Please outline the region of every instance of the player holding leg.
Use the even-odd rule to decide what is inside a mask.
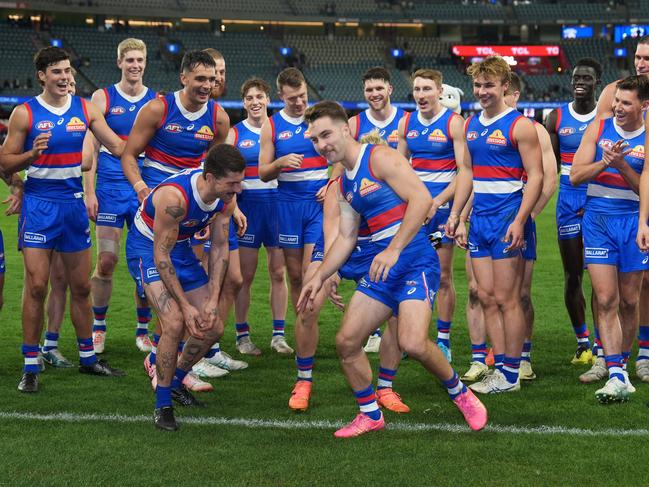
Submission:
[[[71,318],[76,330],[80,356],[79,372],[97,375],[124,375],[121,371],[111,368],[106,362],[97,360],[92,343],[92,317],[89,300],[90,236],[81,180],[81,154],[84,135],[89,129],[112,153],[121,154],[124,143],[111,131],[98,109],[80,98],[69,95],[68,88],[71,69],[68,54],[59,48],[49,47],[40,50],[34,58],[37,75],[43,87],[42,94],[15,109],[9,122],[9,132],[0,157],[0,166],[7,175],[27,169],[27,178],[19,228],[19,245],[23,253],[25,272],[22,319],[23,323],[23,354],[25,358],[24,374],[18,387],[21,392],[36,392],[38,388],[38,352],[43,323],[44,306],[53,250],[60,252],[71,292]]]
[[[604,387],[595,392],[599,402],[626,401],[635,390],[628,379],[624,366],[634,340],[638,325],[638,305],[643,272],[649,268],[646,255],[641,252],[635,240],[638,230],[639,197],[637,193],[644,162],[644,123],[641,112],[649,106],[649,80],[643,76],[631,76],[619,82],[614,101],[614,117],[593,121],[589,126],[575,157],[570,179],[573,184],[588,183],[586,210],[584,214],[584,240],[585,260],[597,300],[597,322],[610,378]]]

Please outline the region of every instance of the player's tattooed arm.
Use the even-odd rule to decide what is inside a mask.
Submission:
[[[230,218],[234,210],[234,205],[229,204],[223,213],[218,213],[210,225],[211,245],[209,253],[208,267],[209,285],[209,294],[208,303],[217,304],[228,267],[229,263],[229,251],[228,247],[229,227]]]

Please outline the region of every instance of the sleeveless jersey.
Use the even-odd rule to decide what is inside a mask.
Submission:
[[[259,162],[258,163],[260,144],[260,129],[250,126],[245,120],[233,126],[234,138],[233,145],[239,149],[246,162],[245,177],[243,183],[243,191],[238,197],[239,201],[245,200],[254,201],[262,200],[267,202],[271,198],[276,198],[278,185],[277,180],[266,182],[261,181],[258,170]]]
[[[42,199],[58,201],[81,198],[83,194],[81,171],[82,151],[83,142],[88,126],[89,119],[86,106],[86,101],[79,97],[70,96],[65,106],[60,108],[48,106],[40,96],[28,100],[24,105],[29,115],[29,126],[24,145],[24,151],[32,150],[34,140],[40,133],[51,133],[47,149],[26,170],[25,194],[32,195]]]
[[[473,181],[474,197],[473,210],[474,214],[493,214],[506,212],[519,206],[522,199],[523,184],[522,179],[524,170],[521,157],[513,140],[513,130],[517,122],[524,117],[519,111],[509,109],[490,120],[485,120],[480,116],[470,116],[465,125],[467,145],[471,155],[473,168]]]
[[[186,170],[168,178],[156,187],[147,197],[138,210],[134,220],[136,231],[153,242],[154,236],[153,232],[155,213],[155,206],[153,202],[153,196],[161,187],[172,186],[180,190],[186,202],[187,209],[185,218],[179,225],[179,230],[177,241],[187,240],[195,234],[210,224],[215,214],[225,210],[226,204],[219,199],[208,205],[200,197],[196,184],[197,180],[203,174],[201,169]]]
[[[341,194],[366,223],[369,230],[369,235],[372,241],[388,244],[391,239],[397,232],[400,227],[407,205],[392,189],[385,181],[377,179],[373,174],[370,164],[370,158],[375,146],[369,145],[363,145],[357,162],[352,171],[345,170],[340,183]]]
[[[639,212],[639,196],[634,192],[618,170],[609,166],[594,179],[588,183],[587,194],[586,210],[609,214],[626,214]],[[611,146],[620,139],[624,139],[629,145],[631,151],[624,159],[635,172],[641,173],[644,163],[645,150],[644,145],[645,131],[644,126],[633,132],[626,132],[615,123],[615,118],[611,117],[600,122],[595,161],[601,161],[603,153],[602,148]]]
[[[159,98],[165,105],[165,113],[161,123],[145,150],[145,158],[142,166],[151,167],[170,174],[174,174],[185,169],[198,168],[204,159],[209,145],[216,135],[217,131],[216,119],[218,106],[213,100],[209,100],[198,112],[188,112],[182,105],[180,101],[180,90]]]
[[[103,89],[106,99],[106,108],[104,116],[109,127],[123,140],[127,140],[134,123],[137,114],[141,107],[156,96],[155,92],[145,87],[142,93],[136,97],[127,96],[116,84]],[[103,189],[125,190],[132,189],[122,170],[120,158],[113,155],[105,147],[101,145],[97,163],[97,186]],[[139,157],[138,162],[141,170],[143,157]]]
[[[283,168],[278,177],[278,198],[283,201],[314,200],[316,194],[328,181],[328,164],[326,159],[317,153],[309,137],[307,125],[303,118],[295,119],[287,116],[283,110],[272,116],[269,120],[271,127],[276,159],[292,153],[300,154],[304,156],[301,167],[297,169]]]
[[[560,189],[565,190],[569,190],[586,191],[588,183],[584,183],[576,187],[571,185],[569,178],[574,156],[582,139],[584,133],[589,124],[595,117],[596,113],[596,109],[589,114],[581,115],[575,112],[572,106],[572,102],[558,107],[557,112],[556,131],[559,143],[561,164]]]
[[[404,131],[408,149],[411,154],[411,165],[417,174],[426,186],[432,197],[439,195],[455,178],[457,168],[455,158],[453,143],[450,133],[450,122],[456,114],[452,111],[444,108],[432,119],[425,124],[418,111],[406,114]]]
[[[355,140],[359,140],[365,135],[377,129],[379,134],[388,144],[391,148],[396,149],[398,142],[398,127],[400,119],[407,113],[402,109],[394,106],[392,114],[386,121],[379,121],[373,118],[369,113],[369,108],[361,112],[355,116],[357,120],[356,129],[354,136]]]

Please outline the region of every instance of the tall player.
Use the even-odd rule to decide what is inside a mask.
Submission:
[[[223,142],[229,130],[229,117],[221,107],[210,98],[216,82],[216,63],[211,55],[202,51],[189,51],[184,55],[181,65],[180,79],[183,89],[169,93],[164,97],[153,99],[142,107],[137,117],[128,139],[121,162],[124,173],[138,195],[138,200],[142,201],[154,187],[168,177],[186,169],[198,168],[204,159],[207,149],[217,143]],[[153,374],[156,357],[155,348],[161,330],[158,322],[154,336],[152,353],[145,360],[148,372]],[[138,259],[138,255],[126,255],[131,274],[136,280],[140,277]],[[137,161],[141,152],[145,153],[141,172]]]
[[[443,78],[439,71],[428,69],[419,69],[412,75],[413,95],[418,111],[405,114],[399,125],[399,152],[410,159],[413,168],[428,190],[433,200],[433,206],[427,218],[426,229],[428,234],[443,230],[448,218],[455,188],[456,160],[462,159],[466,151],[466,143],[463,131],[464,121],[461,116],[442,106],[439,100],[442,90]],[[453,241],[444,236],[441,244],[437,249],[441,270],[438,298],[437,344],[451,362],[450,334],[456,299],[452,273],[453,253]]]
[[[585,313],[586,308],[582,285],[583,272],[584,268],[583,261],[582,219],[585,205],[587,184],[573,186],[570,182],[570,175],[573,159],[589,123],[596,117],[596,91],[601,79],[602,67],[595,59],[585,58],[577,62],[572,72],[571,81],[573,101],[551,111],[545,123],[550,136],[555,154],[561,162],[561,172],[556,214],[558,241],[564,272],[564,300],[577,341],[577,349],[571,363],[579,365],[591,364],[592,358],[589,334]],[[606,373],[605,367],[600,367],[598,363],[594,370],[598,368]]]
[[[367,222],[372,240],[378,251],[366,275],[359,282],[357,289],[347,307],[336,341],[337,349],[344,372],[361,411],[352,422],[335,432],[336,437],[352,437],[383,428],[385,424],[373,390],[371,367],[361,346],[367,336],[392,314],[398,315],[398,335],[400,345],[409,355],[422,363],[430,373],[442,380],[451,398],[463,414],[472,429],[481,430],[487,422],[486,408],[461,382],[438,347],[428,339],[429,322],[439,276],[438,259],[422,229],[423,222],[430,209],[432,200],[424,185],[408,165],[407,161],[394,150],[380,146],[362,145],[353,139],[344,109],[335,102],[323,101],[308,109],[307,116],[310,136],[318,152],[333,162],[340,162],[346,170],[340,181],[340,215],[339,232],[321,266],[301,292],[298,309],[307,308],[325,280],[341,267],[355,248],[361,217]]]
[[[251,340],[248,319],[252,284],[257,268],[259,249],[263,243],[266,249],[270,282],[270,301],[273,324],[273,329],[281,327],[285,321],[288,291],[286,287],[284,257],[278,241],[277,181],[262,182],[259,177],[259,158],[261,126],[268,120],[267,109],[270,98],[270,86],[263,79],[251,78],[241,86],[241,94],[247,118],[233,127],[230,131],[227,141],[239,149],[246,160],[246,176],[243,183],[243,190],[237,201],[239,207],[248,220],[248,228],[244,235],[239,238],[239,251],[243,285],[235,300],[235,311],[237,348],[241,354],[260,355],[261,351]]]
[[[199,404],[181,384],[195,363],[204,356],[211,346],[223,334],[223,323],[219,310],[219,298],[228,263],[228,234],[233,205],[229,204],[240,190],[246,164],[238,150],[226,143],[211,147],[207,155],[203,168],[183,171],[162,182],[146,197],[136,215],[128,236],[127,245],[131,255],[138,255],[144,289],[158,316],[162,327],[162,332],[158,345],[156,404],[153,421],[158,428],[172,431],[177,429],[172,406],[172,398],[186,407]],[[209,225],[212,243],[207,274],[192,251],[189,237]],[[186,331],[191,335],[178,359],[178,346]]]
[[[12,114],[9,125],[9,131],[0,159],[2,170],[9,174],[26,169],[27,179],[19,227],[19,245],[23,253],[25,273],[22,309],[24,372],[18,387],[21,392],[36,392],[38,388],[38,344],[42,333],[44,306],[50,270],[52,251],[60,251],[71,292],[71,319],[76,331],[80,357],[79,372],[97,375],[124,375],[121,371],[111,368],[106,362],[97,360],[92,343],[92,314],[89,299],[90,285],[88,277],[91,265],[90,250],[91,242],[81,180],[81,155],[84,135],[89,130],[115,154],[121,154],[124,144],[110,129],[98,109],[80,98],[69,95],[68,88],[71,68],[68,54],[60,48],[50,47],[39,50],[34,59],[37,77],[44,88],[42,94],[17,107]]]
[[[349,119],[350,130],[358,142],[364,136],[374,131],[378,132],[379,136],[385,140],[391,148],[397,148],[398,142],[398,129],[400,121],[405,114],[404,110],[391,104],[391,95],[393,91],[390,72],[382,66],[369,68],[362,76],[364,98],[369,105],[367,109]],[[378,327],[369,338],[364,348],[367,353],[374,353],[379,352],[381,340],[381,331]]]
[[[283,251],[290,284],[290,295],[293,306],[297,307],[303,281],[303,276],[310,264],[313,248],[322,233],[323,215],[322,205],[327,187],[328,173],[327,159],[317,153],[309,137],[308,126],[304,119],[304,114],[308,104],[308,94],[306,82],[302,73],[294,68],[286,68],[277,77],[278,94],[285,107],[275,114],[262,126],[259,159],[259,175],[262,182],[278,179],[278,209],[279,245]],[[302,314],[296,313],[295,333],[296,353],[295,357],[298,376],[288,404],[293,409],[292,403],[307,404],[311,393],[311,382],[300,378],[312,375],[318,339],[317,313]],[[282,336],[272,338],[288,353],[288,346]]]
[[[640,302],[640,322],[638,338],[639,344],[639,350],[635,365],[636,369],[636,375],[644,382],[649,382],[649,273],[645,273],[643,280]],[[634,67],[637,75],[643,76],[649,78],[649,35],[641,37],[638,41],[634,55]],[[613,82],[606,86],[598,100],[597,111],[597,116],[601,118],[609,116],[613,116],[613,107],[614,95],[616,91],[616,82]],[[607,376],[606,369],[601,367],[595,372],[600,372],[594,381]],[[597,367],[600,361],[593,366],[593,368]],[[583,383],[583,376],[579,378]]]
[[[497,371],[470,387],[478,393],[500,393],[520,390],[519,370],[523,346],[527,329],[520,298],[522,278],[521,250],[524,245],[524,227],[541,193],[542,179],[541,149],[533,123],[505,104],[504,98],[511,79],[511,70],[506,61],[498,56],[491,56],[482,61],[471,65],[467,71],[473,80],[474,93],[483,110],[480,114],[469,118],[465,128],[469,154],[462,163],[466,166],[457,175],[455,198],[446,228],[448,236],[454,236],[460,210],[464,208],[473,187],[474,197],[469,239],[472,269],[477,282],[479,299],[483,310],[486,328],[494,350]],[[523,192],[522,174],[527,172],[527,183]]]
[[[104,353],[107,326],[106,318],[113,285],[113,275],[117,263],[124,224],[130,227],[138,207],[138,199],[122,170],[119,158],[110,153],[89,135],[86,141],[84,156],[92,160],[92,168],[85,175],[86,204],[89,216],[96,223],[97,253],[96,267],[91,281],[94,319],[93,330],[93,341],[96,353]],[[129,37],[118,44],[117,51],[117,65],[122,74],[118,83],[94,92],[91,101],[104,113],[107,123],[120,138],[127,140],[140,108],[157,95],[143,84],[143,76],[146,65],[147,53],[145,42]],[[136,336],[136,346],[143,352],[152,350],[148,333],[148,323],[151,318],[151,312],[142,289],[135,289],[135,297],[137,317]],[[143,157],[138,157],[138,166],[142,165]]]
[[[636,74],[619,82],[614,100],[614,116],[592,122],[588,127],[575,157],[570,179],[574,185],[588,181],[586,210],[584,216],[584,244],[585,260],[597,300],[597,323],[604,351],[609,378],[604,387],[596,391],[596,397],[601,403],[626,401],[634,390],[624,369],[638,328],[638,309],[643,272],[649,268],[648,258],[637,245],[639,202],[638,191],[645,158],[644,143],[645,139],[643,113],[649,106],[649,79]]]

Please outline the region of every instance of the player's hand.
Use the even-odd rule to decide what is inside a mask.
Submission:
[[[318,270],[314,275],[302,288],[296,307],[298,313],[304,312],[307,308],[312,311],[314,308],[313,304],[316,296],[322,286],[322,279]]]
[[[375,256],[371,264],[369,275],[372,282],[386,281],[390,270],[397,262],[400,254],[400,252],[389,247],[384,250]]]
[[[208,226],[197,232],[193,235],[195,239],[201,241],[209,239],[210,235],[210,227]]]
[[[340,282],[340,278],[335,274],[330,279],[329,293],[328,297],[330,302],[337,308],[342,311],[346,310],[345,309],[345,304],[342,296],[338,294],[338,286]]]
[[[465,250],[467,249],[468,243],[468,233],[466,225],[461,221],[459,225],[455,231],[455,235],[454,239],[457,246]]]
[[[203,331],[207,325],[203,321],[200,312],[193,306],[189,304],[181,307],[184,322],[186,327],[191,335],[199,339],[203,339],[204,335]]]
[[[237,207],[234,211],[232,217],[236,227],[237,227],[236,233],[238,237],[242,237],[247,229],[247,218],[243,212]]]
[[[428,224],[434,217],[439,207],[439,205],[433,199],[433,202],[424,221],[424,225]]]
[[[321,188],[320,188],[316,194],[316,198],[317,202],[322,203],[323,203],[325,198],[328,186],[326,185]]]
[[[624,157],[629,154],[632,150],[629,145],[625,140],[619,140],[609,148],[603,148],[602,161],[608,166],[618,169],[622,167],[625,162]]]
[[[510,244],[505,248],[505,252],[509,252],[514,250],[521,249],[524,245],[524,225],[514,220],[509,226],[505,235],[503,241]]]
[[[643,223],[639,223],[637,235],[636,242],[641,251],[645,252],[649,251],[649,225],[645,222]]]
[[[32,148],[31,153],[31,158],[34,160],[38,159],[46,149],[47,151],[49,141],[52,135],[51,131],[50,132],[42,133],[35,137]]]
[[[88,214],[89,219],[96,223],[96,219],[98,211],[98,200],[95,193],[86,192],[85,197],[85,203]]]
[[[457,230],[459,224],[460,224],[458,215],[451,213],[449,216],[445,225],[445,235],[450,238],[455,238],[455,234]]]
[[[277,159],[277,165],[284,170],[285,169],[291,170],[292,169],[300,169],[304,156],[301,154],[292,153]]]
[[[201,319],[204,326],[200,328],[202,332],[207,332],[213,330],[218,323],[220,319],[219,310],[218,303],[207,303],[203,308],[201,315]]]
[[[139,203],[143,203],[141,202],[150,194],[152,190],[148,187],[143,187],[137,192],[137,196]]]
[[[22,195],[9,194],[2,203],[8,205],[5,211],[5,215],[8,216],[15,214],[19,214],[21,212],[22,204]]]

